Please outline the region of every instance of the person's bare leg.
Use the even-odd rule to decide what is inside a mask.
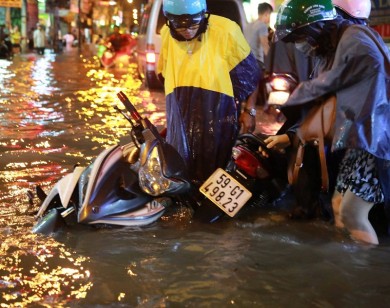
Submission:
[[[370,209],[373,207],[374,203],[370,203],[357,196],[349,190],[347,190],[342,198],[341,203],[340,209],[341,221],[350,233],[352,238],[359,241],[372,244],[379,244],[378,238],[374,229],[369,221],[368,216]]]
[[[340,208],[342,199],[342,194],[336,190],[335,191],[332,197],[332,206],[334,217],[334,223],[337,228],[344,228],[344,225],[341,218]]]

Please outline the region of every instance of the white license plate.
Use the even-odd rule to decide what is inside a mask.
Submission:
[[[268,105],[282,105],[286,102],[289,97],[289,93],[288,92],[278,91],[274,91],[270,93],[268,99]]]
[[[219,167],[202,185],[199,190],[203,194],[226,213],[226,214],[233,218],[243,206],[249,200],[252,195],[252,193],[248,190],[228,173]]]

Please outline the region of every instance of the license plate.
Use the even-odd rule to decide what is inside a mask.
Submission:
[[[278,91],[274,91],[270,93],[268,99],[268,104],[271,105],[282,105],[286,102],[289,97],[289,93],[288,92]]]
[[[231,217],[234,217],[250,198],[253,194],[248,190],[228,173],[219,167],[203,184],[199,189],[201,193],[205,195],[209,199]]]

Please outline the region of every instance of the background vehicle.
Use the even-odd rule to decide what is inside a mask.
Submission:
[[[157,88],[161,88],[162,86],[156,75],[156,66],[161,46],[161,37],[160,32],[161,28],[165,23],[165,18],[162,11],[162,0],[156,0],[146,5],[143,12],[139,34],[137,40],[137,45],[136,50],[138,61],[138,70],[141,78],[145,80],[146,86],[152,89]],[[208,11],[212,14],[224,16],[238,23],[243,31],[247,24],[247,21],[243,6],[242,1],[238,0],[207,0]]]
[[[293,74],[281,73],[272,73],[267,79],[267,104],[265,110],[266,113],[273,115],[278,123],[282,123],[286,120],[283,114],[280,110],[280,108],[287,100],[298,84],[298,79]]]
[[[133,55],[136,43],[136,38],[129,34],[120,34],[116,36],[116,48],[110,41],[110,37],[105,41],[101,41],[98,46],[98,51],[97,55],[99,59],[102,66],[106,68],[109,68],[118,64],[125,66],[129,64],[129,60]]]

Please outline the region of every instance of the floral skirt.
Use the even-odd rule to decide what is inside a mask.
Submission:
[[[366,201],[372,203],[380,203],[384,202],[384,195],[382,191],[376,169],[375,158],[372,154],[360,149],[348,149],[345,154],[344,158],[342,160],[337,178],[336,190],[343,194],[348,189],[356,195]]]

